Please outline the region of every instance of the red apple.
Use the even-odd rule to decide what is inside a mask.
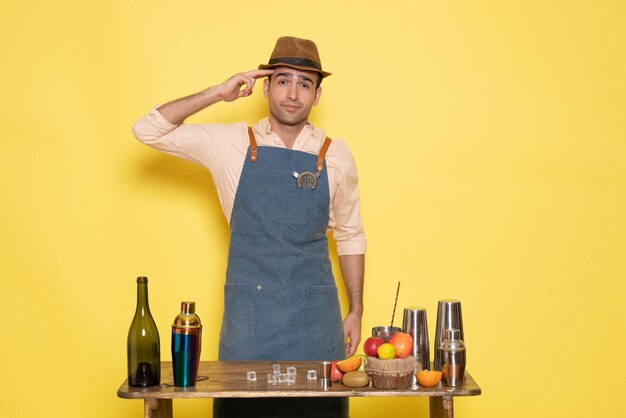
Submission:
[[[343,373],[341,372],[337,366],[338,361],[333,361],[331,367],[330,378],[331,382],[336,382],[341,381],[343,377]]]
[[[406,333],[399,332],[390,337],[389,343],[393,345],[396,350],[396,354],[397,358],[405,358],[411,355],[413,350],[413,340],[411,336]]]
[[[384,342],[383,338],[379,337],[370,337],[364,342],[363,349],[363,350],[367,356],[377,357],[377,351],[379,346],[384,343]]]

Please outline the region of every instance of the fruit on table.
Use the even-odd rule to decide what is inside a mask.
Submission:
[[[330,378],[331,382],[336,382],[341,381],[342,378],[344,374],[338,369],[337,365],[338,361],[333,361],[331,367]]]
[[[413,350],[413,338],[408,333],[399,332],[390,337],[389,343],[393,345],[396,351],[396,356],[401,359],[405,358],[411,355]]]
[[[340,361],[337,362],[337,366],[339,370],[345,373],[356,370],[361,366],[363,358],[359,356],[354,356],[347,359]]]
[[[361,364],[357,370],[361,371],[365,371],[367,363],[367,355],[363,354],[359,354],[354,356],[361,357],[362,361]]]
[[[416,377],[417,381],[421,386],[428,387],[432,387],[437,385],[440,381],[442,377],[442,371],[435,371],[423,370],[416,373]]]
[[[383,338],[379,337],[370,337],[365,340],[363,347],[363,350],[367,356],[377,357],[377,351],[378,347],[384,343],[384,342]]]
[[[369,377],[365,371],[360,371],[358,370],[356,371],[347,372],[343,377],[342,382],[344,386],[353,387],[363,387],[369,385]]]
[[[377,351],[377,355],[379,359],[385,360],[390,359],[394,359],[396,356],[396,352],[395,348],[392,344],[388,343],[383,343],[378,347]]]

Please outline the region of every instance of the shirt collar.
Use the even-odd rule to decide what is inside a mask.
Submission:
[[[311,137],[318,139],[323,139],[325,133],[321,130],[316,128],[312,123],[308,122],[303,128],[298,136],[294,145],[294,149],[302,149]],[[275,144],[285,146],[278,136],[279,135],[274,134],[271,128],[271,124],[268,117],[267,117],[260,120],[257,125],[263,133],[274,140]]]

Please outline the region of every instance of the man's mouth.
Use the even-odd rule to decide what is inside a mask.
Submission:
[[[289,102],[291,103],[283,103],[280,105],[286,109],[286,110],[290,111],[294,111],[299,109],[303,106],[301,104],[297,103],[293,103]]]

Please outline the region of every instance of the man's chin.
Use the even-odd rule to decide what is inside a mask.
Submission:
[[[307,122],[307,118],[295,117],[291,118],[287,117],[285,117],[281,115],[280,117],[275,117],[278,122],[283,125],[288,126],[294,127],[297,126],[304,124]]]

